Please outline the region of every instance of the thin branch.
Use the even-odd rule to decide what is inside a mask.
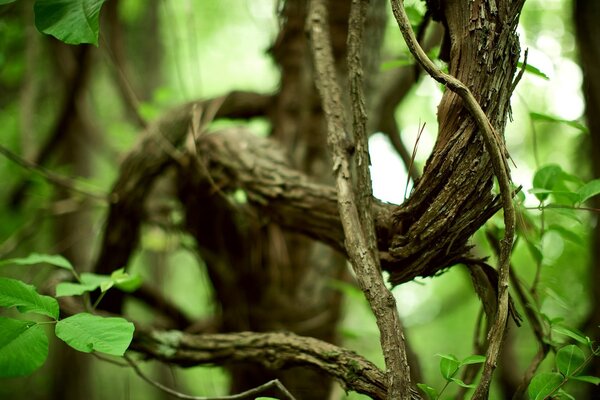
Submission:
[[[81,188],[81,185],[78,185],[76,180],[68,178],[50,171],[43,167],[32,162],[26,160],[14,153],[0,144],[0,153],[16,164],[30,171],[37,173],[49,182],[57,186],[72,192],[78,193],[95,200],[99,200],[105,204],[107,201],[107,196],[101,193],[89,191]]]
[[[495,320],[489,331],[489,344],[482,376],[473,398],[478,399],[487,399],[493,372],[496,366],[506,326],[508,314],[508,288],[510,260],[515,230],[515,211],[513,206],[510,174],[505,154],[506,150],[502,141],[468,87],[454,77],[439,70],[422,49],[417,41],[401,0],[391,0],[393,11],[400,29],[410,51],[432,78],[445,85],[462,98],[466,107],[476,122],[482,134],[486,149],[490,156],[495,174],[499,184],[504,212],[505,233],[501,243],[499,262],[498,297],[498,308]]]
[[[310,4],[307,25],[311,37],[312,49],[316,71],[316,84],[321,96],[327,123],[327,139],[332,155],[338,201],[338,207],[345,238],[345,246],[359,283],[377,320],[387,370],[388,390],[388,399],[411,399],[414,393],[411,388],[410,375],[401,327],[394,297],[387,288],[382,277],[377,253],[373,247],[373,229],[371,221],[366,219],[369,214],[369,207],[364,206],[371,198],[361,198],[365,193],[358,194],[355,186],[352,182],[352,163],[355,148],[347,132],[341,92],[337,82],[327,20],[327,9],[323,0],[312,0]],[[356,40],[360,43],[362,34],[361,5],[358,0],[353,0],[349,30],[349,40]],[[359,138],[364,132],[364,112],[361,108],[360,95],[355,81],[354,85],[355,99],[359,99],[354,108],[360,110],[355,115],[355,127]],[[357,168],[368,168],[368,150],[365,146],[365,137],[357,140]],[[367,194],[370,183],[368,173],[357,173],[358,181],[367,182]],[[354,64],[356,58],[360,58],[360,51],[354,49],[354,53],[350,50],[349,58]],[[359,71],[355,70],[353,78],[357,79]],[[364,204],[359,212],[358,204]]]
[[[313,368],[336,379],[345,390],[350,390],[367,395],[376,400],[386,399],[387,388],[384,373],[368,360],[351,351],[315,338],[299,336],[291,333],[262,333],[246,332],[222,334],[201,334],[197,335],[174,331],[150,330],[142,326],[137,326],[130,349],[151,358],[167,363],[187,367],[202,365],[215,365],[256,364],[272,370],[279,370],[301,366]]]
[[[33,160],[33,164],[38,165],[45,165],[48,160],[68,132],[68,126],[73,117],[73,112],[79,113],[77,103],[85,88],[90,73],[91,65],[91,46],[83,45],[73,50],[75,59],[73,61],[76,67],[71,77],[65,79],[65,98],[59,112],[59,115],[46,141],[41,147],[39,151]],[[18,207],[23,200],[30,183],[29,181],[23,181],[9,193],[9,204],[14,208]],[[60,47],[64,44],[56,44]]]
[[[190,400],[239,400],[254,399],[258,396],[276,388],[280,393],[282,400],[295,400],[294,396],[282,385],[280,381],[276,379],[259,386],[237,394],[225,396],[208,397],[188,395],[177,391],[166,386],[146,376],[134,360],[126,354],[124,357],[128,363],[139,377],[148,383],[171,396],[176,398]]]

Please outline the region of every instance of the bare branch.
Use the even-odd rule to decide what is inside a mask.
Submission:
[[[164,362],[185,367],[212,364],[256,363],[270,369],[278,370],[298,366],[306,366],[314,368],[335,378],[345,389],[368,395],[374,399],[385,399],[387,391],[384,373],[369,361],[351,351],[314,338],[298,336],[291,333],[260,333],[244,332],[238,333],[193,335],[175,331],[157,331],[136,327],[134,338],[130,349]]]
[[[250,389],[241,393],[225,396],[214,396],[210,397],[189,395],[179,392],[164,385],[150,378],[144,373],[133,359],[127,355],[124,355],[125,359],[139,377],[153,386],[175,398],[189,400],[252,400],[257,397],[255,396],[264,395],[275,388],[283,400],[295,400],[294,396],[277,380],[272,380],[255,388]]]
[[[370,199],[364,199],[365,191],[357,193],[356,187],[352,182],[352,163],[355,150],[353,142],[346,130],[346,125],[341,92],[337,83],[327,21],[327,8],[322,0],[311,0],[309,8],[308,27],[312,41],[313,56],[316,69],[316,83],[321,96],[328,127],[328,143],[332,153],[339,212],[344,232],[345,246],[359,283],[377,320],[388,375],[389,399],[411,399],[414,393],[411,388],[410,375],[401,327],[394,297],[386,287],[380,272],[380,266],[377,253],[374,248],[373,231],[367,205]],[[355,93],[354,100],[359,102],[355,106],[355,126],[357,137],[357,168],[365,168],[364,172],[356,174],[358,183],[367,184],[366,193],[370,193],[370,178],[368,174],[368,148],[366,148],[365,120],[361,94],[355,81],[353,85]],[[356,1],[352,3],[351,21],[362,26],[360,6]],[[349,35],[357,35],[353,38],[360,41],[362,28],[353,33],[350,28]],[[360,58],[360,51],[355,51],[354,55],[350,49],[349,57]],[[355,67],[353,79],[357,79],[359,65]],[[361,211],[357,208],[362,204]]]

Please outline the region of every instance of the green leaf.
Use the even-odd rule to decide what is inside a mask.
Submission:
[[[440,364],[440,371],[442,375],[446,380],[450,380],[459,368],[460,363],[458,359],[454,356],[450,354],[436,354],[441,357]]]
[[[98,285],[83,284],[68,282],[61,282],[56,287],[56,297],[74,296],[81,295],[86,292],[91,292],[97,289]]]
[[[105,0],[37,0],[34,6],[35,18],[35,25],[39,31],[51,35],[68,44],[73,44],[90,43],[98,46],[99,22],[99,16],[100,10]]]
[[[559,207],[554,207],[555,205],[551,203],[545,209],[545,210],[559,215],[577,223],[581,225],[584,224],[582,220],[579,216],[576,210],[572,208],[566,208],[558,206]]]
[[[0,278],[0,306],[5,307],[16,307],[21,313],[31,312],[49,316],[54,319],[58,319],[59,313],[59,309],[58,302],[52,297],[40,295],[32,285],[28,285],[18,280],[7,278]]]
[[[578,381],[590,383],[596,385],[600,385],[600,379],[599,377],[583,375],[580,375],[576,376],[571,376],[570,378]]]
[[[15,377],[29,375],[43,365],[48,355],[48,339],[43,329],[39,324],[32,322],[0,317],[0,377]]]
[[[590,338],[577,329],[564,326],[565,325],[552,325],[552,330],[555,332],[569,337],[584,345],[589,346],[591,342]]]
[[[9,4],[14,2],[17,0],[0,0],[0,5],[7,4]]]
[[[95,351],[117,356],[122,356],[125,352],[131,342],[134,330],[134,325],[123,318],[107,318],[85,313],[80,313],[57,322],[55,330],[56,336],[75,349],[87,353]]]
[[[428,399],[431,400],[437,400],[439,396],[439,395],[436,389],[432,387],[422,383],[417,383],[417,387],[424,393],[425,393]]]
[[[525,71],[541,78],[545,80],[550,80],[550,78],[538,68],[528,63],[528,64],[525,65]],[[523,64],[520,60],[517,64],[517,68],[519,69],[523,68]]]
[[[110,276],[106,275],[102,275],[91,273],[82,273],[81,276],[81,282],[86,285],[94,285],[98,287],[103,283],[107,281],[110,281]]]
[[[554,195],[557,199],[557,203],[570,205],[579,202],[580,196],[578,192],[563,190],[537,189],[528,189],[529,193],[533,194],[541,201],[545,200],[549,195]]]
[[[578,202],[582,203],[591,198],[599,194],[600,194],[600,179],[596,179],[591,181],[590,181],[585,184],[580,188],[579,187],[578,193],[580,197]]]
[[[465,359],[461,361],[459,366],[461,367],[465,365],[474,364],[484,363],[486,359],[486,357],[482,355],[472,355],[465,358]]]
[[[556,365],[559,371],[560,372],[567,377],[571,376],[583,365],[585,360],[585,356],[583,352],[580,348],[575,345],[568,345],[561,348],[557,353],[555,359]]]
[[[467,388],[474,388],[478,385],[474,384],[466,384],[465,382],[458,378],[451,378],[450,380],[462,387]]]
[[[576,400],[574,397],[565,391],[561,389],[559,389],[558,394],[558,399]]]
[[[573,120],[567,120],[563,119],[553,116],[541,113],[531,112],[529,117],[534,121],[540,121],[565,124],[579,130],[584,133],[588,133],[588,128],[584,125],[577,121]]]
[[[22,258],[17,258],[2,260],[0,262],[0,266],[11,264],[20,265],[33,265],[42,263],[46,263],[57,267],[62,268],[73,271],[74,269],[71,263],[65,258],[59,255],[50,255],[44,254],[32,253],[26,257]]]
[[[533,189],[543,189],[551,191],[554,187],[555,184],[563,172],[560,166],[552,164],[540,168],[535,174],[533,180]],[[549,193],[545,192],[534,193],[539,201],[543,201],[548,197]]]
[[[407,66],[410,66],[415,64],[414,60],[410,58],[405,58],[407,59],[399,59],[387,61],[383,62],[380,67],[381,71],[386,71],[392,69],[399,68]]]
[[[138,274],[130,274],[124,271],[124,267],[120,269],[116,270],[111,274],[111,279],[115,286],[121,290],[127,292],[132,292],[136,290],[141,286],[142,282],[141,276]]]
[[[531,400],[544,400],[548,396],[556,391],[563,381],[563,376],[558,373],[554,372],[546,372],[535,375],[530,383],[528,389],[528,395]]]

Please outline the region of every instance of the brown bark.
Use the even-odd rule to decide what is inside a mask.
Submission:
[[[353,352],[320,340],[309,337],[303,337],[288,333],[258,333],[244,332],[225,334],[192,335],[175,331],[151,331],[137,326],[132,348],[153,358],[172,364],[188,367],[199,365],[216,364],[234,365],[252,362],[255,367],[261,366],[269,371],[292,368],[297,373],[300,367],[309,368],[317,373],[333,377],[346,389],[369,395],[373,399],[385,399],[387,390],[383,372],[370,362]],[[314,395],[318,390],[313,381],[313,389],[309,392],[301,395],[311,398],[321,398]]]
[[[592,143],[588,147],[590,151],[589,155],[592,163],[593,178],[600,178],[600,27],[598,23],[600,16],[600,3],[596,1],[582,0],[575,0],[574,5],[574,23],[579,50],[580,62],[583,74],[583,92],[586,104],[585,114],[590,134],[589,139]],[[600,336],[600,288],[598,284],[600,280],[600,225],[596,214],[596,225],[593,231],[591,241],[592,251],[589,280],[591,284],[589,289],[591,293],[591,312],[585,327],[586,333],[594,340]],[[588,375],[600,376],[600,357],[594,357]],[[600,398],[600,387],[596,385],[589,385],[589,398]],[[600,209],[600,199],[596,196],[592,201],[592,207]]]
[[[221,331],[226,332],[245,330],[263,331],[284,329],[334,342],[340,295],[327,287],[327,279],[343,277],[345,261],[340,255],[315,239],[338,251],[346,252],[335,190],[323,183],[330,180],[330,162],[325,151],[324,119],[315,90],[305,33],[306,2],[289,0],[283,5],[284,26],[272,52],[282,71],[281,89],[275,97],[236,94],[226,98],[215,115],[246,117],[267,113],[273,125],[272,140],[260,139],[241,129],[200,135],[196,144],[181,152],[182,144],[189,130],[195,104],[184,105],[148,128],[146,135],[124,163],[111,197],[112,202],[96,272],[107,273],[126,264],[138,241],[139,228],[145,216],[142,206],[156,177],[172,166],[178,168],[178,195],[186,211],[186,228],[194,235],[212,281],[221,311]],[[468,239],[501,205],[491,193],[492,167],[475,122],[456,95],[447,90],[439,108],[440,130],[436,147],[410,199],[400,207],[372,201],[379,256],[395,285],[420,276],[432,276],[455,263],[468,253]],[[443,11],[452,38],[449,70],[472,90],[498,133],[503,133],[518,55],[518,44],[514,30],[522,2],[447,1]],[[277,376],[301,398],[322,398],[328,394],[328,381],[312,371],[275,373],[252,364],[231,366],[236,393]],[[332,42],[338,75],[345,76],[345,46],[348,13],[347,2],[329,9]],[[104,306],[117,312],[123,299],[113,295]],[[236,203],[230,195],[239,188],[245,192],[249,202]],[[239,107],[235,99],[253,99]],[[195,103],[197,107],[209,108],[212,103]]]
[[[438,108],[439,131],[435,147],[427,163],[422,177],[418,182],[410,197],[397,211],[398,224],[390,250],[390,256],[398,265],[391,268],[391,283],[400,284],[418,275],[432,276],[455,263],[469,249],[468,238],[497,210],[497,201],[491,193],[493,175],[491,162],[476,124],[458,95],[447,89]],[[489,3],[481,1],[467,3],[459,1],[444,2],[444,13],[441,17],[446,21],[452,39],[449,66],[449,73],[468,86],[497,132],[502,135],[506,120],[519,51],[519,45],[515,30],[522,1]]]

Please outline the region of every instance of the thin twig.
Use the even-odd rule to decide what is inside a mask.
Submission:
[[[11,151],[0,144],[0,154],[4,155],[7,158],[23,168],[34,172],[42,176],[44,179],[53,184],[69,191],[78,193],[90,198],[102,201],[104,204],[107,200],[107,196],[101,193],[88,191],[78,187],[77,182],[69,178],[67,178],[48,170],[41,166],[26,160]]]
[[[279,380],[275,379],[257,387],[234,395],[210,397],[188,395],[177,391],[166,386],[146,376],[134,360],[125,353],[124,358],[138,376],[148,383],[162,391],[176,398],[190,400],[237,400],[254,399],[259,395],[267,391],[267,390],[278,389],[281,393],[281,400],[295,400],[294,396],[281,384]]]
[[[327,123],[327,141],[332,153],[334,171],[338,196],[338,208],[344,232],[345,245],[360,286],[376,318],[381,337],[381,343],[387,370],[388,390],[387,399],[413,399],[414,393],[411,388],[410,374],[401,327],[394,297],[386,287],[380,269],[377,251],[374,247],[374,233],[372,223],[367,217],[370,213],[370,193],[371,184],[368,172],[368,150],[366,143],[364,103],[361,94],[360,42],[362,38],[362,21],[366,4],[360,0],[352,0],[349,28],[349,42],[354,43],[349,48],[348,57],[351,71],[351,80],[354,108],[354,126],[357,145],[355,150],[351,139],[347,132],[341,92],[336,76],[327,20],[327,9],[323,0],[311,0],[309,7],[308,24],[316,72],[316,85],[320,93]],[[357,182],[363,182],[367,187],[358,192],[352,181],[353,174],[351,165],[353,155],[357,155],[357,168],[363,168],[362,172],[357,173]],[[364,205],[359,212],[358,204]]]
[[[501,249],[499,261],[498,298],[498,308],[495,320],[489,331],[489,344],[482,376],[473,398],[478,399],[487,398],[492,377],[500,351],[508,315],[508,286],[510,263],[510,258],[515,232],[515,212],[512,200],[511,180],[503,143],[482,109],[467,86],[454,77],[439,70],[422,49],[417,41],[401,0],[391,0],[394,15],[407,45],[412,54],[432,78],[441,83],[460,96],[469,112],[475,120],[482,134],[486,149],[490,156],[495,174],[499,184],[504,212],[505,233],[501,243]]]

